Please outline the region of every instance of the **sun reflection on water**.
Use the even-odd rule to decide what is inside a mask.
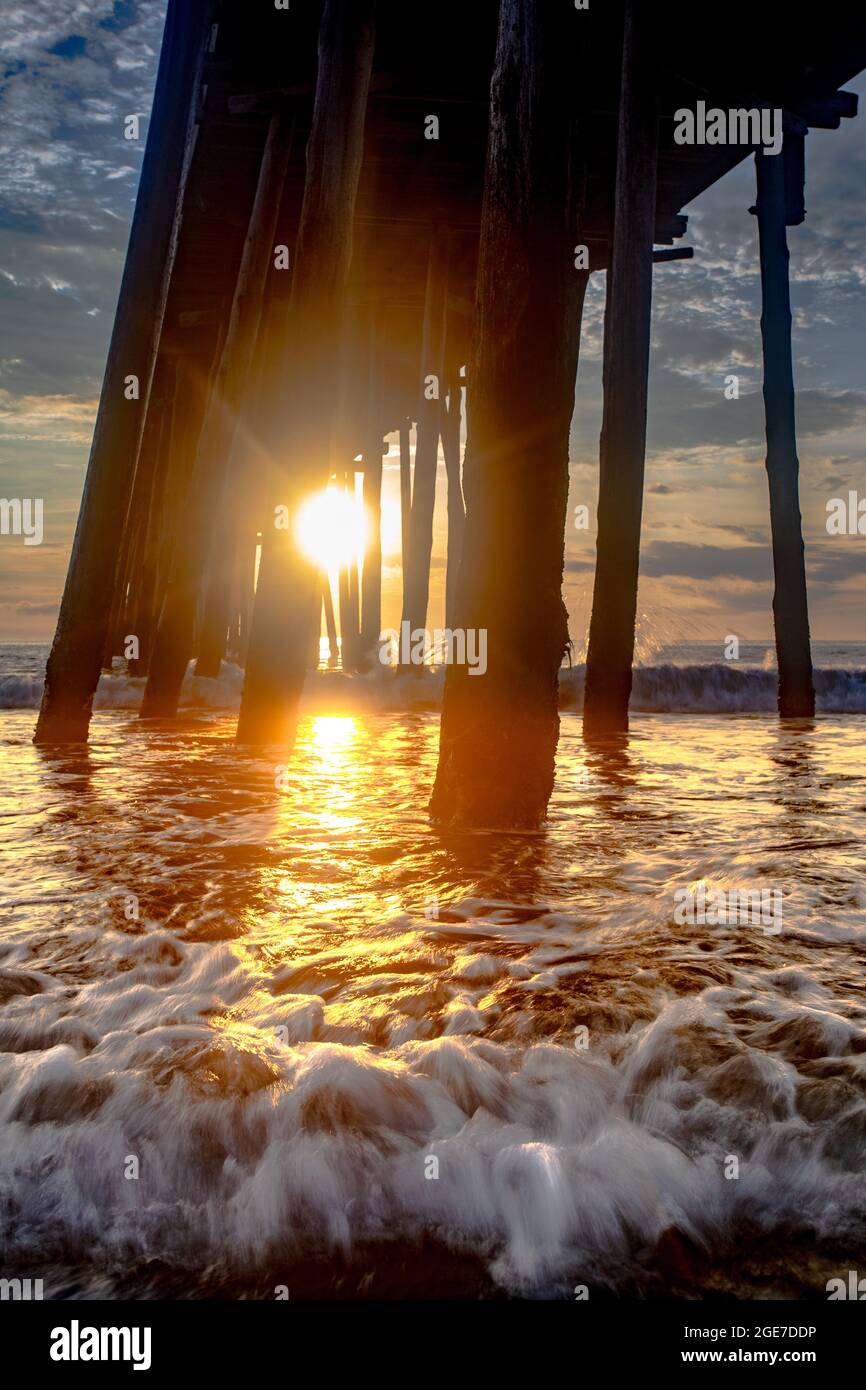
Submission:
[[[346,751],[358,738],[358,720],[351,716],[333,716],[315,716],[311,721],[309,736],[311,751],[319,755],[322,761],[332,764],[343,759]]]

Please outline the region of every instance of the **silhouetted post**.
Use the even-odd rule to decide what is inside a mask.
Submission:
[[[144,458],[147,441],[147,427],[140,460],[146,463],[145,474],[150,473],[147,500],[147,526],[137,579],[133,617],[130,630],[138,639],[139,656],[128,661],[128,672],[134,676],[145,675],[148,670],[157,617],[156,599],[159,576],[160,542],[163,527],[166,523],[164,508],[166,482],[172,460],[172,430],[175,402],[176,365],[172,358],[166,357],[159,365],[159,394],[156,403],[152,399],[149,415],[157,404],[156,435],[152,445],[153,453],[149,459]]]
[[[256,569],[258,557],[258,533],[254,527],[243,536],[239,558],[239,572],[238,595],[239,604],[238,621],[238,643],[235,655],[240,666],[246,665],[255,588]]]
[[[409,536],[408,572],[404,577],[404,596],[402,620],[411,623],[411,630],[424,629],[427,615],[442,401],[444,390],[444,360],[448,262],[446,242],[441,230],[434,228],[431,234],[422,339],[421,376]]]
[[[334,607],[329,576],[325,571],[322,577],[325,624],[329,647],[329,667],[336,664],[338,648],[337,639],[337,631]]]
[[[363,661],[377,654],[381,628],[382,558],[381,533],[381,494],[383,473],[382,437],[373,433],[364,456],[363,502],[368,530],[368,539],[365,549],[361,589],[361,656]]]
[[[345,671],[353,669],[355,658],[354,654],[357,637],[353,630],[350,585],[350,570],[348,565],[340,565],[338,579],[338,596],[340,620],[340,667]]]
[[[565,522],[568,490],[568,436],[573,407],[579,325],[579,272],[574,269],[575,213],[572,178],[573,118],[580,39],[575,9],[543,0],[502,0],[493,80],[479,261],[474,355],[468,385],[469,441],[464,478],[466,523],[455,616],[460,627],[487,634],[487,672],[471,674],[467,666],[450,665],[446,677],[438,771],[430,809],[437,819],[474,826],[535,827],[543,820],[552,786],[559,725],[557,702],[558,669],[567,640],[567,617],[562,597]]]
[[[168,584],[174,551],[184,524],[183,507],[195,459],[201,429],[212,387],[215,362],[219,356],[223,334],[222,325],[215,336],[211,325],[201,331],[213,339],[211,353],[201,343],[196,347],[166,353],[172,365],[174,377],[174,396],[163,484],[161,525],[155,539],[157,543],[156,579],[151,612],[151,634],[154,639]],[[166,346],[163,342],[160,351],[160,359]]]
[[[357,559],[354,555],[347,558],[346,562],[340,566],[338,577],[338,593],[340,617],[340,644],[341,666],[344,671],[356,671],[360,664],[360,601],[357,566]],[[343,474],[344,496],[353,502],[356,497],[354,468]]]
[[[791,331],[792,324],[786,222],[802,221],[802,174],[799,189],[785,187],[802,163],[797,146],[803,137],[785,133],[783,152],[773,157],[757,152],[757,215],[759,232],[762,303],[761,327],[764,369],[763,389],[767,443],[766,468],[768,477],[775,584],[773,610],[779,680],[778,707],[782,717],[811,717],[815,710],[804,549],[798,487],[799,464],[797,455]],[[793,217],[785,211],[793,205]]]
[[[195,667],[196,677],[217,678],[225,652],[237,657],[246,645],[253,594],[250,585],[249,555],[252,542],[252,555],[269,487],[270,458],[260,445],[258,428],[265,388],[266,362],[273,371],[269,350],[284,305],[281,274],[271,294],[263,296],[252,363],[246,379],[228,466],[228,480],[223,494],[215,537],[210,547]],[[281,240],[278,215],[272,242]],[[236,622],[237,637],[233,645],[228,630]],[[234,557],[231,564],[226,563],[227,554]]]
[[[373,0],[326,0],[319,35],[319,63],[288,323],[288,367],[285,397],[274,420],[274,452],[282,504],[293,518],[304,497],[327,481],[330,470],[330,445],[338,387],[342,308],[351,257],[354,209],[363,151],[363,137],[374,44]],[[291,530],[278,532],[271,526],[265,528],[262,558],[237,736],[240,742],[258,744],[293,739],[305,674],[308,637],[319,597],[316,567],[303,557]]]
[[[411,420],[407,418],[400,426],[399,435],[400,459],[400,501],[401,523],[401,557],[403,596],[404,607],[406,599],[406,587],[409,563],[411,511]]]
[[[587,659],[584,711],[584,732],[599,733],[627,730],[632,677],[644,479],[658,136],[657,72],[653,56],[654,17],[636,0],[628,0],[625,14],[613,236],[606,302],[603,380],[604,400],[600,450],[600,478],[597,520],[597,556]]]
[[[235,551],[240,542],[240,536],[231,534],[228,526],[223,523],[219,527],[208,570],[203,609],[197,644],[197,653],[194,670],[195,677],[218,678],[227,645],[231,618],[230,609],[234,586]]]
[[[196,131],[194,120],[202,65],[216,7],[212,0],[169,0],[147,144],[81,505],[56,632],[47,665],[45,687],[35,734],[37,744],[86,740],[112,610],[123,524],[128,510],[176,246],[179,214]]]
[[[231,615],[237,622],[236,639],[226,650],[241,666],[245,665],[249,639],[257,571],[259,542],[270,493],[271,459],[255,423],[261,418],[267,376],[266,363],[274,370],[270,349],[279,321],[286,309],[279,282],[273,293],[267,296],[263,310],[251,379],[244,401],[243,420],[235,438],[231,473],[240,506],[240,519],[235,517],[237,533]],[[278,220],[277,239],[288,245]]]
[[[375,309],[371,307],[369,329],[368,395],[364,456],[363,501],[367,532],[362,576],[360,652],[363,663],[377,653],[381,629],[382,557],[381,534],[381,497],[383,473],[382,390]]]
[[[447,481],[447,541],[445,622],[446,628],[451,629],[455,623],[456,593],[465,524],[465,509],[462,489],[461,468],[461,424],[462,390],[459,372],[455,367],[450,374],[447,406],[442,409],[441,434]]]
[[[103,664],[110,670],[113,656],[123,653],[126,635],[134,635],[138,638],[140,656],[129,661],[128,670],[136,676],[146,672],[154,628],[148,608],[148,597],[155,578],[162,524],[162,498],[169,466],[171,428],[174,405],[175,361],[168,352],[160,350],[155,367],[119,564],[110,635]]]
[[[286,112],[278,112],[272,117],[264,149],[255,197],[234,290],[228,326],[184,504],[184,521],[174,553],[141,710],[142,718],[174,717],[193,642],[197,606],[202,590],[215,531],[220,519],[240,408],[249,386],[266,282],[272,266],[274,237],[291,145],[292,119]],[[205,650],[205,670],[217,675],[226,633],[211,632]],[[214,602],[210,611],[212,624],[227,618],[226,594],[220,615]]]

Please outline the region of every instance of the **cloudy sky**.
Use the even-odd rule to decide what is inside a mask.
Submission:
[[[145,118],[140,145],[123,140],[124,116],[148,113],[166,0],[0,0],[0,496],[45,498],[45,539],[40,547],[24,547],[19,537],[0,537],[0,640],[50,639],[71,542],[146,132]],[[719,640],[731,633],[762,640],[771,634],[771,585],[761,392],[757,228],[747,209],[754,199],[754,167],[750,159],[687,209],[695,260],[656,268],[646,499],[640,604],[642,641]],[[866,638],[866,537],[828,537],[825,526],[827,501],[853,489],[866,490],[866,101],[863,115],[834,132],[811,132],[807,142],[807,221],[790,232],[802,495],[815,638]],[[600,358],[604,278],[596,275],[588,297],[572,441],[572,505],[590,507],[590,530],[568,529],[567,600],[578,647],[584,639],[591,596],[601,377]],[[385,623],[392,621],[399,582],[393,569],[386,584]],[[438,559],[433,595],[440,595],[444,520],[437,507]],[[724,399],[724,378],[739,374],[740,400]],[[386,485],[393,493],[397,471],[386,470]],[[848,86],[866,94],[866,80]]]

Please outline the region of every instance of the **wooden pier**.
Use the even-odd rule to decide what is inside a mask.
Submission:
[[[558,673],[569,636],[562,592],[570,427],[586,281],[600,271],[607,278],[596,578],[587,662],[584,728],[591,739],[627,730],[640,554],[653,265],[689,255],[685,206],[742,160],[755,156],[769,482],[781,716],[814,712],[804,556],[799,506],[786,228],[802,222],[809,128],[836,128],[858,105],[841,87],[866,65],[866,20],[854,5],[828,0],[807,27],[783,22],[775,4],[729,5],[712,29],[665,21],[662,8],[640,0],[471,0],[441,0],[429,12],[400,0],[292,0],[288,7],[237,0],[169,0],[153,111],[82,503],[35,739],[44,744],[85,740],[100,671],[136,637],[130,672],[147,677],[142,717],[173,718],[189,660],[207,677],[229,656],[246,666],[238,739],[248,745],[290,742],[322,612],[322,575],[274,518],[329,482],[352,490],[360,472],[367,513],[379,517],[384,435],[400,432],[405,620],[425,627],[439,446],[448,476],[448,626],[486,629],[489,661],[483,677],[454,665],[447,671],[433,815],[452,824],[534,827],[542,823],[553,783]],[[339,613],[343,665],[357,669],[375,660],[381,619],[381,550],[374,530],[360,578],[351,566],[340,576]],[[678,144],[675,113],[700,101],[713,108],[781,111],[785,143],[777,156],[740,144]],[[325,606],[329,635],[337,637],[329,591]],[[469,444],[461,461],[463,396]]]

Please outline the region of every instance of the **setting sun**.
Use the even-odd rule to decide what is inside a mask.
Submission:
[[[326,489],[310,497],[297,515],[296,534],[305,554],[329,574],[334,574],[342,566],[362,557],[368,533],[367,520],[360,498],[352,496],[330,484]]]
[[[340,568],[355,563],[362,569],[364,552],[371,534],[371,519],[363,505],[358,478],[358,490],[353,496],[332,484],[309,498],[299,511],[296,523],[296,535],[305,554],[334,580]],[[381,537],[384,556],[398,553],[400,544],[400,521],[399,506],[390,499],[382,498]]]

